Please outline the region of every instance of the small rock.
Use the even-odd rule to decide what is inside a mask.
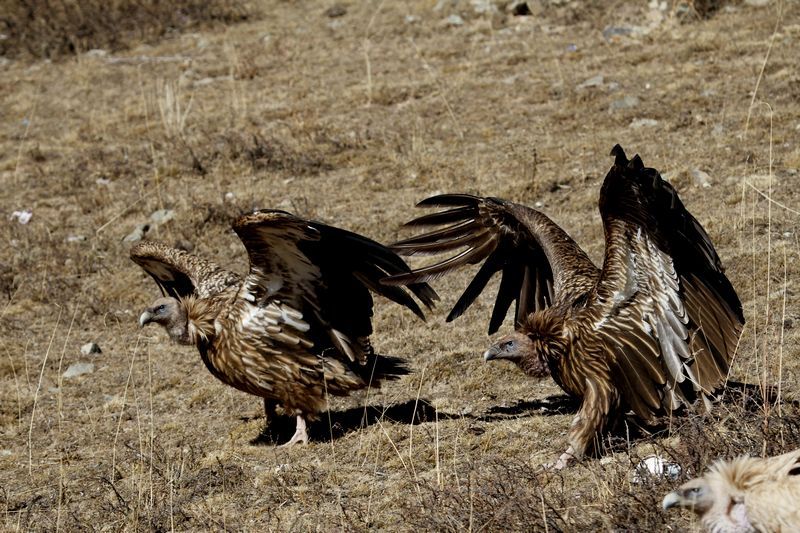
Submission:
[[[638,97],[630,95],[626,95],[626,96],[620,99],[614,101],[610,104],[609,108],[609,112],[612,112],[624,109],[630,109],[635,107],[639,105],[640,101]]]
[[[80,349],[81,353],[85,355],[97,354],[102,353],[102,351],[99,345],[93,342],[90,342],[83,345]]]
[[[150,219],[154,224],[159,225],[165,223],[170,220],[174,219],[174,211],[169,209],[162,209],[154,212],[150,215]]]
[[[178,249],[183,250],[190,253],[194,251],[194,246],[191,242],[181,239],[177,239],[175,242],[174,247]]]
[[[532,15],[532,12],[526,1],[518,1],[516,2],[512,2],[510,6],[508,7],[508,11],[514,16],[528,16]]]
[[[71,243],[82,242],[86,241],[86,236],[82,235],[70,235],[66,237],[66,242]]]
[[[63,374],[63,378],[71,378],[86,374],[92,373],[94,370],[94,365],[91,363],[78,362],[71,365],[68,368]]]
[[[146,234],[150,228],[150,224],[140,224],[129,234],[125,237],[123,239],[124,242],[135,242],[141,240]]]
[[[699,169],[694,168],[689,172],[692,177],[695,185],[705,188],[709,188],[711,185],[711,179],[709,174]]]
[[[235,194],[232,192],[226,192],[224,196],[224,200],[228,202],[232,202],[235,198]]]
[[[344,16],[347,12],[347,10],[344,6],[337,4],[327,9],[324,13],[327,17],[331,18],[335,18]]]
[[[604,38],[608,41],[614,40],[616,38],[623,36],[628,36],[634,33],[633,28],[608,26],[603,30],[602,34]]]
[[[419,17],[412,15],[406,15],[405,18],[405,22],[408,24],[413,24],[419,21]]]
[[[756,7],[763,7],[769,4],[771,0],[745,0],[744,3],[749,6]]]
[[[645,127],[654,127],[658,125],[658,121],[653,119],[646,118],[634,119],[630,124],[629,127],[633,129],[639,129]]]
[[[497,9],[493,2],[490,0],[470,0],[474,11],[478,14],[482,14],[495,12]]]
[[[464,25],[464,19],[460,15],[456,14],[452,14],[445,19],[445,25],[453,27],[458,27]]]
[[[576,89],[583,89],[595,87],[601,87],[604,83],[604,77],[601,73],[597,75],[592,77],[577,85]]]
[[[534,203],[534,207],[539,208],[543,208],[545,204],[541,201],[537,201]]]
[[[111,180],[110,180],[106,178],[99,178],[97,179],[96,180],[96,184],[102,186],[108,186],[111,184]]]
[[[105,57],[109,54],[106,50],[100,49],[92,49],[88,51],[87,51],[85,55],[89,57],[96,57],[101,58]]]
[[[20,211],[13,211],[10,217],[10,220],[18,219],[17,220],[19,224],[25,225],[29,223],[32,217],[32,211],[28,210],[22,210]]]

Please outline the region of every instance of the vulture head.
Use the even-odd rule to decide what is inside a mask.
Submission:
[[[156,323],[162,325],[172,339],[183,344],[193,344],[189,341],[188,328],[188,322],[187,309],[178,299],[170,297],[163,297],[158,299],[149,307],[144,310],[139,319],[139,324],[141,328],[150,323]]]
[[[703,515],[709,511],[713,506],[715,502],[715,495],[713,490],[708,481],[704,478],[696,478],[686,483],[676,490],[666,495],[662,503],[662,507],[666,510],[673,507],[680,507],[692,510],[698,514]]]
[[[551,365],[557,361],[566,353],[567,345],[567,340],[563,333],[563,324],[549,308],[542,311],[537,311],[529,315],[515,332],[502,337],[497,341],[483,354],[486,361],[501,359],[512,361],[524,372],[530,376],[536,378],[544,377],[550,374]]]

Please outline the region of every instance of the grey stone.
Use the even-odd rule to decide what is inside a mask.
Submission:
[[[150,228],[150,224],[138,224],[132,232],[122,239],[125,242],[135,242],[141,240],[146,234]]]
[[[456,27],[465,25],[464,19],[460,15],[456,14],[452,14],[445,19],[445,24],[449,26]]]
[[[162,209],[154,212],[150,215],[150,219],[154,224],[159,225],[171,220],[174,218],[174,211],[169,209]]]
[[[604,82],[604,77],[601,73],[597,75],[592,77],[577,85],[577,89],[583,89],[595,87],[599,87],[603,86]]]
[[[690,171],[690,174],[692,177],[695,185],[705,188],[711,187],[711,179],[709,174],[699,169],[695,168]]]
[[[82,354],[87,355],[103,353],[99,345],[93,342],[90,342],[83,345],[80,350]]]
[[[474,11],[478,14],[491,13],[497,11],[497,8],[491,0],[471,0],[472,7]]]
[[[71,364],[68,368],[63,374],[63,378],[71,378],[90,373],[94,372],[94,364],[90,363],[80,362]]]
[[[630,123],[629,127],[633,129],[639,129],[645,127],[654,127],[658,125],[658,121],[653,119],[647,118],[640,118],[634,120]]]
[[[640,101],[638,97],[630,95],[627,95],[622,98],[614,101],[610,104],[609,109],[610,112],[626,109],[630,109],[635,107],[639,105]]]

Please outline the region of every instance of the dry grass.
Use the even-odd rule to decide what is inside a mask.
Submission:
[[[68,0],[1,0],[0,11],[4,14],[0,18],[0,55],[10,57],[50,58],[84,52],[93,49],[110,49],[115,51],[144,42],[152,42],[168,34],[195,28],[235,23],[253,18],[253,13],[243,1],[197,0],[174,0],[167,2],[155,0],[92,0],[88,1]]]
[[[704,17],[682,17],[671,6],[647,34],[602,31],[650,24],[648,3],[529,2],[533,17],[476,12],[470,2],[367,2],[326,5],[264,0],[253,5],[265,18],[139,44],[137,37],[125,42],[130,51],[51,63],[14,60],[0,67],[3,98],[0,149],[0,242],[6,243],[0,261],[0,519],[4,530],[104,529],[469,530],[693,530],[689,515],[661,513],[658,503],[663,494],[719,456],[776,453],[800,446],[800,371],[797,294],[800,271],[797,118],[800,114],[796,60],[800,35],[797,3],[754,8],[729,2]],[[551,381],[531,382],[512,367],[482,363],[491,298],[487,296],[454,324],[443,320],[470,273],[436,281],[444,303],[424,324],[384,301],[376,303],[375,342],[380,351],[408,358],[415,373],[379,391],[331,401],[331,412],[312,428],[316,440],[306,448],[278,449],[263,435],[260,402],[221,385],[206,371],[194,350],[168,344],[161,331],[137,329],[135,318],[157,289],[127,258],[128,243],[121,240],[159,208],[174,209],[175,219],[149,228],[148,237],[174,242],[243,271],[245,252],[229,229],[230,217],[254,207],[284,208],[391,242],[417,201],[435,192],[477,192],[543,206],[598,262],[602,256],[602,230],[595,202],[616,142],[664,172],[713,239],[746,308],[748,322],[731,378],[755,385],[744,393],[735,388],[708,417],[676,416],[651,436],[623,423],[606,444],[605,454],[554,476],[538,469],[561,453],[574,407]],[[632,465],[655,451],[683,465],[682,478],[631,483]],[[75,378],[61,377],[76,362],[93,362],[93,373]],[[639,98],[636,107],[608,110],[625,95]],[[711,187],[696,186],[691,170],[709,172]],[[28,225],[10,219],[13,210],[34,213]],[[103,353],[83,356],[78,348],[93,340]],[[451,13],[463,17],[463,27],[443,24]],[[578,87],[600,73],[603,86]],[[645,117],[657,125],[630,126]]]

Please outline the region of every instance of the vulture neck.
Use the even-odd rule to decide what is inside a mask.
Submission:
[[[188,344],[192,344],[201,347],[209,344],[216,334],[215,322],[217,315],[215,307],[209,299],[189,297],[182,301],[184,307],[186,311],[187,321],[186,329],[184,334],[185,338],[181,340]]]
[[[527,364],[542,364],[537,361],[544,361],[550,367],[552,376],[558,375],[556,371],[568,350],[568,341],[564,333],[564,316],[559,308],[550,307],[530,314],[521,327],[531,341],[533,346],[532,354],[520,361],[520,366]],[[526,370],[523,366],[522,371]]]

